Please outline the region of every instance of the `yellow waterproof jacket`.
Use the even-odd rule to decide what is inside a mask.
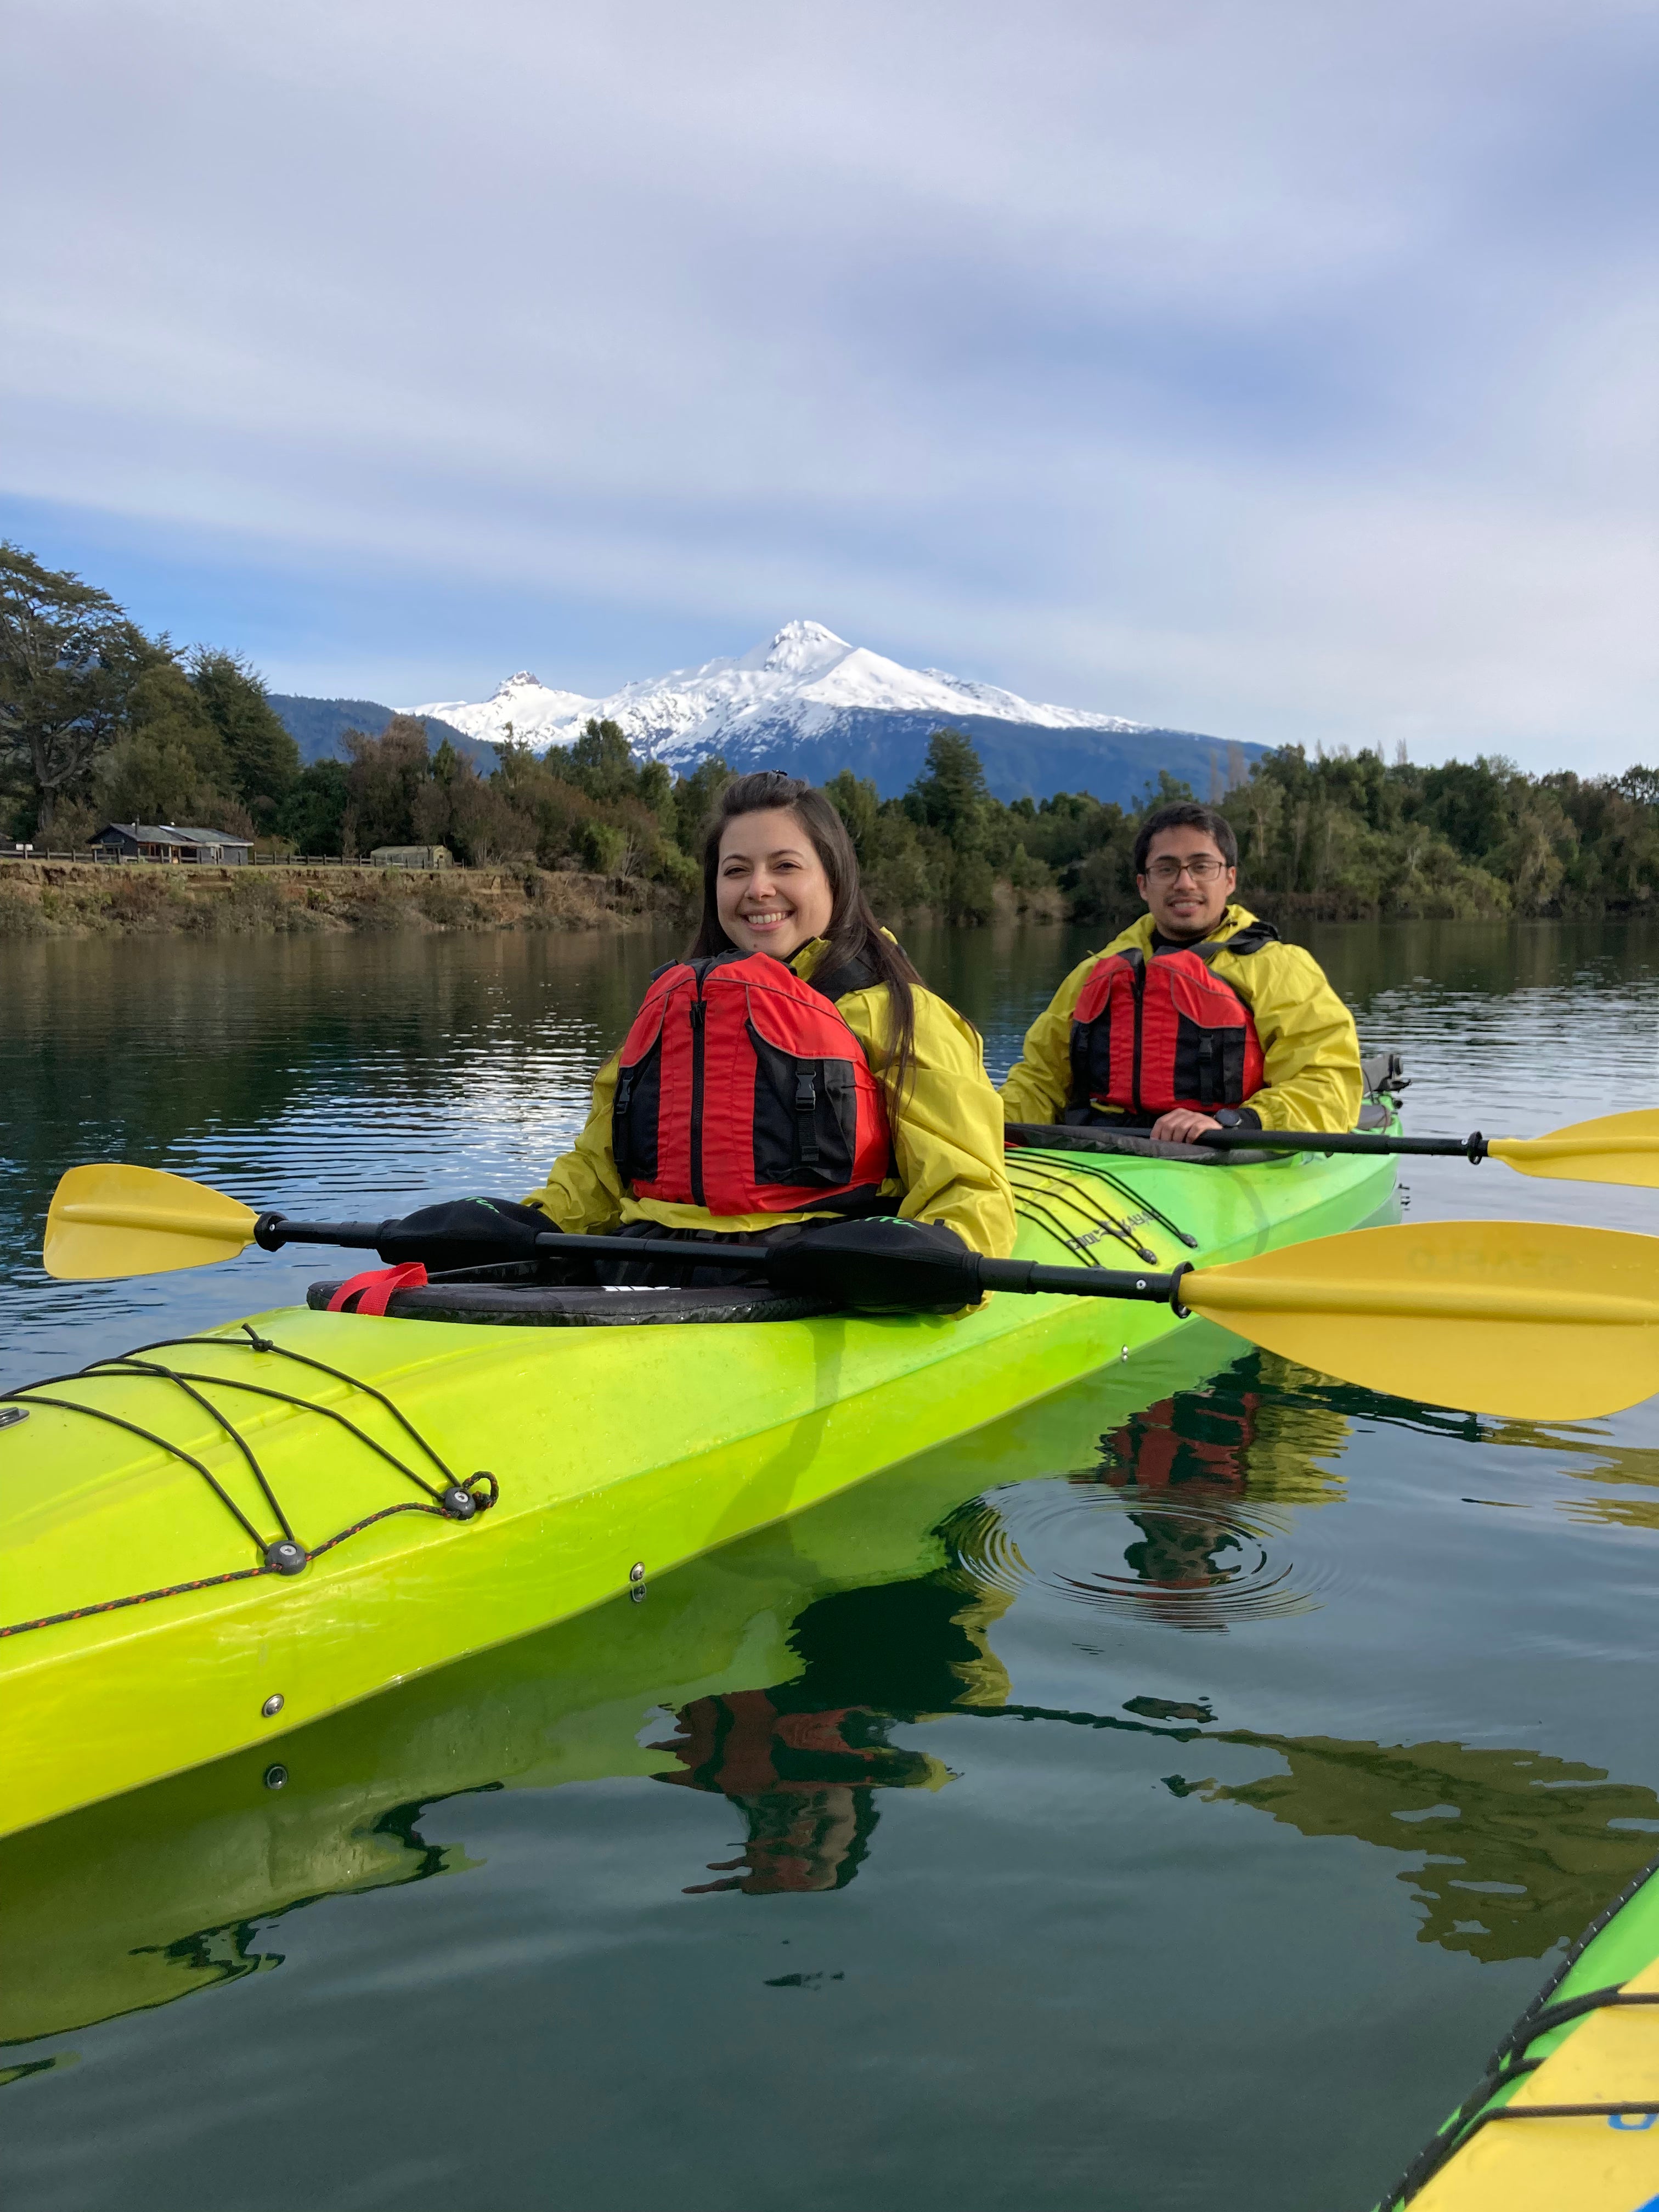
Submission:
[[[890,1127],[894,1170],[882,1193],[899,1199],[899,1218],[948,1225],[981,1255],[1004,1258],[1012,1253],[1017,1230],[1013,1199],[1004,1166],[1003,1115],[985,1070],[980,1038],[970,1024],[938,996],[916,987],[915,1060],[903,1108]],[[763,1230],[811,1218],[811,1212],[718,1215],[695,1205],[635,1198],[622,1184],[612,1152],[611,1114],[620,1052],[606,1061],[595,1079],[590,1117],[572,1150],[554,1164],[544,1187],[528,1194],[525,1202],[543,1211],[562,1232],[598,1232],[640,1219],[668,1226],[728,1233]],[[890,1052],[887,988],[881,984],[842,996],[836,1006],[879,1079]],[[800,948],[787,964],[808,982],[828,945],[818,938]]]
[[[1310,952],[1293,945],[1272,940],[1255,952],[1231,957],[1224,949],[1212,958],[1213,973],[1232,987],[1250,1008],[1264,1055],[1264,1085],[1248,1102],[1263,1127],[1340,1132],[1353,1127],[1364,1091],[1358,1038],[1352,1016]],[[1000,1093],[1009,1121],[1049,1123],[1058,1121],[1070,1097],[1072,1078],[1069,1053],[1072,1017],[1087,980],[1100,958],[1133,949],[1151,958],[1154,922],[1148,913],[1097,953],[1091,953],[1066,978],[1049,1006],[1026,1033],[1022,1057],[1011,1071]],[[1230,903],[1206,941],[1221,943],[1256,918],[1240,904]]]

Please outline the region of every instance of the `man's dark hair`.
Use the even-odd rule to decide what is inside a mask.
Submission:
[[[1183,826],[1199,830],[1211,837],[1229,869],[1237,867],[1237,843],[1233,827],[1224,815],[1206,805],[1189,801],[1175,803],[1156,809],[1139,827],[1133,847],[1133,870],[1137,878],[1146,875],[1148,853],[1153,839],[1158,835]]]

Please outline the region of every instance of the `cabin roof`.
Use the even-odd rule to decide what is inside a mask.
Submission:
[[[141,843],[187,845],[240,845],[251,848],[252,841],[222,830],[180,825],[155,825],[111,823],[96,834],[99,840],[115,833]]]

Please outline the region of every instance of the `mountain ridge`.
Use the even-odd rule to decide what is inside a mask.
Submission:
[[[883,798],[899,795],[922,769],[928,738],[945,726],[974,738],[992,791],[1001,799],[1040,799],[1069,787],[1129,805],[1166,769],[1206,795],[1235,780],[1242,762],[1267,749],[1097,713],[1033,702],[1003,689],[933,669],[913,670],[841,638],[821,624],[799,619],[745,653],[629,683],[604,699],[544,686],[526,669],[506,679],[489,702],[437,701],[410,709],[489,744],[512,736],[538,751],[573,742],[590,717],[617,721],[634,749],[684,774],[715,752],[734,769],[783,768],[819,783],[844,767],[875,781]]]
[[[303,764],[338,757],[338,743],[348,731],[355,730],[377,736],[398,710],[374,701],[270,693],[270,704],[297,744]],[[495,756],[490,745],[433,715],[422,714],[429,743],[435,747],[446,738],[487,774],[495,764]]]

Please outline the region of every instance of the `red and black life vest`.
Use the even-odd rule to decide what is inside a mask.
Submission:
[[[1072,1108],[1153,1118],[1178,1108],[1212,1114],[1218,1107],[1243,1105],[1262,1085],[1263,1056],[1249,1006],[1232,987],[1214,974],[1211,964],[1218,952],[1247,956],[1278,937],[1271,924],[1254,921],[1224,941],[1157,951],[1150,959],[1137,948],[1106,956],[1095,965],[1077,1002],[1071,1029]]]
[[[623,1045],[613,1107],[612,1140],[617,1170],[635,1197],[705,1207],[716,1215],[805,1211],[854,1213],[887,1210],[876,1194],[890,1171],[890,1146],[882,1095],[860,1042],[835,1006],[834,999],[875,980],[856,963],[826,978],[827,992],[801,981],[781,961],[769,954],[733,951],[659,969]]]

